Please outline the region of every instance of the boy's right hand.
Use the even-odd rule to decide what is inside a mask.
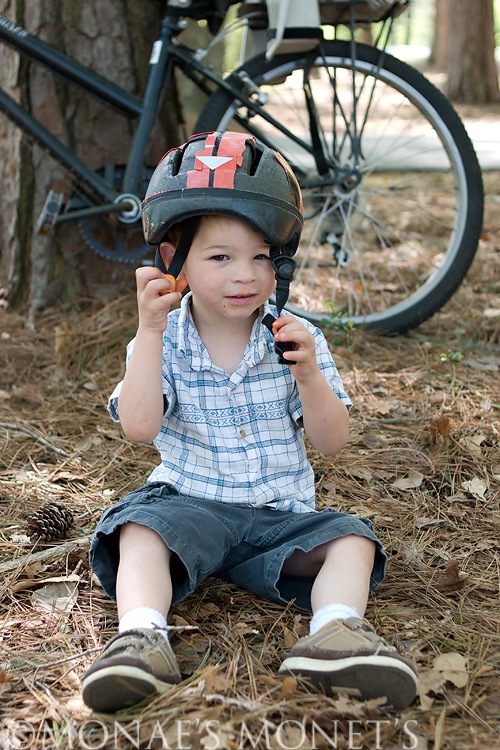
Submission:
[[[168,314],[172,306],[181,299],[183,289],[188,285],[184,279],[179,279],[177,283],[177,291],[173,290],[171,280],[166,278],[160,270],[151,266],[137,268],[136,273],[137,296],[139,319],[139,328],[163,334],[166,328]]]

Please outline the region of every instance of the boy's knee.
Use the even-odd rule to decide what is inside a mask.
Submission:
[[[168,550],[168,548],[161,536],[154,530],[147,526],[133,522],[127,522],[120,527],[119,535],[120,541],[120,546],[127,544],[140,545],[144,552],[152,546],[161,546]]]
[[[377,546],[374,540],[368,537],[355,534],[351,534],[335,539],[322,545],[324,560],[329,555],[333,554],[365,556],[373,559],[375,555]]]

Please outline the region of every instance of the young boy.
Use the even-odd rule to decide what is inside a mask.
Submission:
[[[282,156],[241,133],[215,133],[196,136],[164,157],[153,175],[142,209],[146,241],[159,247],[159,265],[168,265],[168,276],[155,267],[140,267],[136,273],[139,320],[137,335],[128,347],[126,375],[110,397],[109,412],[133,442],[154,442],[162,458],[144,486],[108,510],[98,526],[90,553],[92,565],[106,592],[118,602],[119,631],[83,678],[83,699],[90,709],[112,713],[168,688],[182,679],[168,640],[167,619],[171,604],[186,597],[210,574],[232,582],[260,595],[313,612],[309,636],[300,639],[282,664],[280,672],[307,676],[313,683],[365,699],[382,696],[396,709],[409,705],[417,693],[415,668],[375,633],[363,617],[370,589],[383,580],[386,558],[369,522],[329,509],[317,512],[314,506],[314,477],[304,449],[303,431],[317,451],[334,456],[347,443],[349,401],[321,331],[292,315],[275,315],[267,300],[276,291],[278,313],[286,300],[303,221],[299,186]],[[187,284],[190,289],[178,309],[171,311]]]

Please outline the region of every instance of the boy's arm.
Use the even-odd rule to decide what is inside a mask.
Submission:
[[[291,316],[281,316],[274,324],[273,331],[278,342],[286,341],[294,343],[294,350],[284,353],[283,357],[296,362],[290,369],[296,381],[302,405],[304,428],[313,447],[325,455],[333,455],[339,452],[347,442],[349,425],[349,412],[345,405],[333,391],[317,365],[314,337],[301,323]]]
[[[163,417],[162,360],[163,344],[163,334],[167,324],[167,316],[172,305],[181,299],[181,292],[167,292],[171,287],[159,270],[152,267],[143,267],[136,270],[139,324],[132,352],[118,398],[118,412],[121,425],[127,437],[136,442],[150,443],[160,432]]]
[[[325,455],[332,456],[339,452],[345,445],[348,439],[349,423],[349,413],[347,407],[332,390],[318,367],[317,373],[312,375],[310,379],[297,383],[303,411],[303,425],[310,441],[314,448]]]

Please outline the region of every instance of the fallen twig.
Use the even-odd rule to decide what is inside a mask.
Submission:
[[[48,562],[71,553],[77,549],[89,543],[92,535],[87,535],[77,539],[73,539],[57,546],[35,552],[31,552],[16,558],[0,564],[0,575],[17,569],[21,569],[37,562]]]
[[[39,435],[31,429],[21,425],[10,423],[0,422],[0,428],[13,430],[23,432],[33,438],[38,442],[58,454],[67,457],[71,456],[66,451],[54,445],[48,440]]]

